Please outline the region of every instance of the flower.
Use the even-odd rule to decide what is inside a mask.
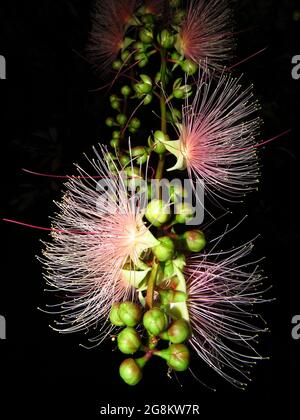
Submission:
[[[204,181],[205,190],[210,198],[214,197],[216,202],[219,198],[235,202],[237,197],[241,197],[247,192],[256,188],[259,176],[255,137],[259,134],[260,118],[250,117],[258,108],[257,102],[252,100],[252,86],[243,90],[239,80],[223,74],[216,83],[211,74],[203,72],[197,83],[195,96],[191,103],[189,98],[185,99],[185,104],[182,109],[182,124],[177,125],[179,139],[175,141],[164,141],[166,148],[177,157],[177,162],[174,167],[168,170],[180,169],[179,170],[187,169],[190,178],[196,181]]]
[[[136,196],[128,193],[122,172],[112,175],[109,167],[115,163],[111,160],[105,162],[96,150],[98,160],[93,159],[91,162],[97,173],[97,179],[89,175],[78,166],[80,177],[72,177],[66,184],[66,192],[61,203],[57,203],[60,211],[54,218],[53,223],[52,241],[47,244],[41,260],[46,270],[45,276],[47,283],[57,291],[63,292],[65,297],[61,307],[62,320],[56,329],[62,332],[74,332],[86,329],[100,323],[103,334],[99,337],[104,339],[106,322],[112,303],[134,299],[135,293],[135,281],[141,282],[143,271],[137,271],[137,280],[131,273],[130,269],[139,263],[139,257],[145,250],[159,244],[142,221],[143,213]],[[125,264],[130,270],[124,270]],[[105,150],[101,149],[104,155]]]
[[[126,27],[133,15],[136,5],[136,0],[98,0],[95,6],[92,19],[92,28],[90,34],[89,41],[87,49],[88,55],[97,70],[106,73],[111,69],[111,65],[124,45],[124,39]]]
[[[188,59],[198,64],[207,60],[208,69],[214,69],[221,72],[225,63],[232,58],[232,52],[234,44],[231,28],[230,10],[228,9],[226,0],[190,0],[187,9],[186,16],[181,25],[176,46],[178,51]]]
[[[258,333],[267,331],[264,325],[263,329],[255,324],[259,316],[253,313],[253,305],[266,301],[261,296],[261,286],[262,276],[257,267],[247,272],[246,267],[252,264],[243,264],[239,261],[249,253],[253,245],[249,243],[231,251],[218,254],[193,257],[186,261],[185,274],[187,279],[188,299],[188,307],[192,331],[192,335],[189,341],[191,346],[201,358],[205,362],[219,374],[234,385],[242,388],[247,384],[243,382],[249,378],[248,368],[263,358],[255,350],[253,346]]]

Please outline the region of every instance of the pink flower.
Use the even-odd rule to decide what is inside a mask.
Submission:
[[[208,68],[223,71],[224,63],[232,58],[232,51],[234,45],[231,28],[230,10],[228,9],[226,0],[190,0],[189,3],[186,16],[180,28],[177,45],[177,50],[187,58],[200,65],[206,60]]]
[[[46,270],[45,277],[49,285],[57,292],[61,292],[65,296],[61,307],[62,321],[57,324],[57,330],[64,332],[74,332],[84,330],[92,326],[100,325],[101,339],[108,333],[104,328],[109,328],[106,323],[112,303],[135,298],[135,283],[134,272],[130,271],[139,261],[140,254],[158,243],[144,224],[142,220],[143,215],[135,196],[129,196],[125,186],[122,174],[112,175],[107,165],[97,153],[98,160],[91,160],[92,164],[97,173],[97,179],[90,177],[86,172],[78,167],[81,178],[71,178],[65,185],[67,190],[61,203],[57,204],[60,211],[54,218],[53,223],[52,241],[46,244],[44,256],[41,260]]]
[[[182,124],[178,125],[179,140],[165,142],[167,149],[177,157],[177,164],[168,170],[177,169],[182,170],[186,168],[191,179],[204,181],[205,190],[210,198],[219,198],[233,201],[237,197],[243,196],[247,192],[256,188],[258,181],[258,166],[255,137],[259,134],[260,119],[251,116],[258,108],[257,102],[252,100],[252,86],[243,90],[239,80],[223,74],[216,83],[208,72],[203,72],[197,84],[195,97],[190,104],[188,98],[182,111]]]
[[[136,0],[99,0],[96,3],[93,15],[92,27],[87,51],[89,56],[97,71],[101,70],[104,73],[109,71],[113,62],[116,58],[123,45],[124,38],[125,34],[126,26],[132,17],[136,6]]]
[[[188,291],[188,307],[192,331],[192,335],[190,339],[190,344],[203,361],[229,382],[238,387],[244,388],[245,380],[249,379],[249,367],[262,358],[254,349],[255,341],[259,333],[268,330],[257,325],[258,317],[253,311],[253,304],[265,302],[261,296],[261,285],[262,277],[257,268],[247,271],[250,264],[241,263],[241,259],[250,252],[253,244],[248,244],[229,252],[204,256],[197,256],[188,260],[185,271]]]

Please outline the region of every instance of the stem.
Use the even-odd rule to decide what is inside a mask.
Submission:
[[[147,306],[151,309],[153,306],[154,288],[155,288],[157,272],[158,270],[158,265],[154,260],[153,264],[152,269],[148,282],[146,298],[146,302]]]

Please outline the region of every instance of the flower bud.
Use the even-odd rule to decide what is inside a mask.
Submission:
[[[122,126],[124,126],[126,124],[127,120],[127,118],[125,114],[120,113],[120,115],[119,113],[116,117],[117,122]]]
[[[127,354],[133,354],[138,350],[141,345],[141,339],[139,335],[135,329],[131,327],[125,327],[119,334],[117,338],[118,346],[119,349],[122,353]]]
[[[169,220],[171,216],[170,213],[170,209],[168,205],[161,200],[157,199],[152,199],[148,204],[146,210],[145,215],[147,219],[153,226],[158,227],[159,227],[164,224]]]
[[[152,14],[148,13],[141,16],[141,21],[146,24],[150,25],[154,23],[154,16]]]
[[[188,323],[188,322],[183,319],[179,319],[175,321],[174,321],[168,329],[168,330],[164,332],[161,334],[161,338],[168,340],[172,343],[174,344],[178,344],[182,343],[188,339],[190,335],[190,327]]]
[[[127,60],[130,55],[130,51],[128,50],[123,50],[121,53],[121,58],[123,62],[126,61],[127,61]]]
[[[147,105],[151,103],[153,98],[153,97],[152,93],[150,93],[146,95],[143,102],[143,105]]]
[[[113,100],[115,101],[111,101],[111,105],[112,109],[119,111],[120,109],[120,100]]]
[[[187,369],[189,365],[189,358],[190,356],[189,351],[186,345],[182,344],[171,344],[168,349],[160,350],[162,351],[155,352],[155,355],[161,357],[166,360],[169,367],[176,371],[183,371]]]
[[[185,248],[186,249],[193,252],[200,252],[204,248],[206,244],[206,240],[203,232],[199,230],[192,230],[184,233],[181,237],[181,239]]]
[[[117,71],[120,70],[123,64],[121,60],[118,59],[118,60],[113,61],[112,66],[113,69]]]
[[[114,138],[110,140],[110,146],[114,148],[115,148],[119,147],[120,141],[120,139],[118,138]]]
[[[114,130],[112,134],[112,138],[115,139],[119,139],[120,138],[120,134],[121,134],[119,130]]]
[[[185,60],[181,63],[180,64],[182,69],[186,74],[190,76],[191,75],[195,74],[197,72],[198,68],[197,64],[190,60]]]
[[[169,348],[169,357],[167,361],[168,366],[172,368],[173,370],[178,371],[184,371],[188,368],[189,364],[190,354],[188,349],[186,345],[182,344],[171,344]]]
[[[119,68],[121,68],[123,64],[121,60],[115,60],[114,62],[113,60],[112,67],[113,69],[117,71],[121,69]]]
[[[166,139],[166,137],[164,133],[162,131],[158,130],[154,132],[154,142],[155,140],[154,149],[153,149],[156,153],[161,154],[162,154],[166,152],[166,148],[164,144],[163,143]]]
[[[142,315],[142,311],[141,307],[137,304],[129,301],[125,302],[123,302],[120,304],[118,313],[119,317],[124,324],[130,327],[134,327],[135,326],[141,321]]]
[[[132,118],[129,125],[134,128],[137,129],[139,129],[141,125],[141,123],[139,119],[135,117],[133,118]]]
[[[195,211],[193,207],[188,203],[178,203],[175,207],[175,218],[176,222],[182,224],[186,223],[192,219],[194,215]]]
[[[115,302],[117,303],[113,303],[112,307],[111,308],[109,318],[111,323],[116,326],[123,326],[125,325],[123,321],[120,318],[118,313],[120,304],[120,303]]]
[[[163,29],[160,34],[158,34],[157,38],[158,42],[163,48],[168,49],[172,48],[174,44],[174,37],[167,29]]]
[[[128,166],[125,170],[125,171],[129,178],[130,177],[134,177],[132,178],[140,177],[142,176],[141,172],[139,168],[134,166],[132,167],[133,166]]]
[[[153,32],[151,28],[147,27],[148,28],[144,28],[139,31],[139,37],[142,42],[146,44],[148,44],[152,42],[153,40]]]
[[[164,304],[184,302],[187,300],[187,296],[184,292],[171,289],[166,289],[168,290],[161,290],[159,293],[162,304]]]
[[[126,97],[128,97],[130,95],[131,91],[131,89],[128,85],[124,85],[121,89],[121,94]]]
[[[114,119],[110,117],[108,117],[105,122],[105,124],[109,127],[113,127],[115,124]]]
[[[124,167],[129,164],[130,160],[130,157],[127,155],[124,154],[120,156],[119,159],[120,162],[123,167]]]
[[[147,48],[143,42],[135,42],[133,45],[134,50],[138,51],[139,52],[145,52]]]
[[[148,155],[145,147],[141,146],[137,146],[132,149],[132,156],[138,158],[134,160],[136,160],[137,164],[143,164],[147,161]]]
[[[177,99],[185,99],[189,97],[192,93],[192,87],[189,85],[183,85],[173,90],[173,96]]]
[[[134,359],[130,358],[125,360],[121,363],[119,370],[119,373],[124,382],[132,386],[136,385],[142,378],[142,371],[141,369],[135,361]]]
[[[152,248],[152,250],[154,254],[159,261],[164,262],[172,259],[174,255],[175,249],[174,243],[173,242],[171,238],[167,236],[162,237],[158,238],[160,244]]]
[[[154,307],[145,313],[143,318],[143,322],[144,326],[150,334],[157,336],[167,328],[168,322],[166,314],[158,308]]]

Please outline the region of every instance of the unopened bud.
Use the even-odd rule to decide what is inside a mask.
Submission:
[[[155,307],[151,309],[145,313],[143,319],[143,323],[148,332],[153,335],[158,335],[166,329],[167,327],[168,322],[166,314],[161,310],[160,309]]]
[[[127,327],[121,331],[117,337],[118,347],[121,352],[125,354],[133,354],[138,350],[141,345],[141,339],[139,335],[135,329],[131,327]]]
[[[134,359],[130,358],[125,360],[121,363],[119,370],[119,373],[124,382],[132,386],[136,385],[142,378],[142,371],[141,369]]]
[[[127,301],[129,302],[122,302],[120,305],[118,313],[119,317],[123,322],[126,326],[132,327],[136,326],[141,320],[142,316],[142,311],[141,307],[137,304],[133,302]]]

